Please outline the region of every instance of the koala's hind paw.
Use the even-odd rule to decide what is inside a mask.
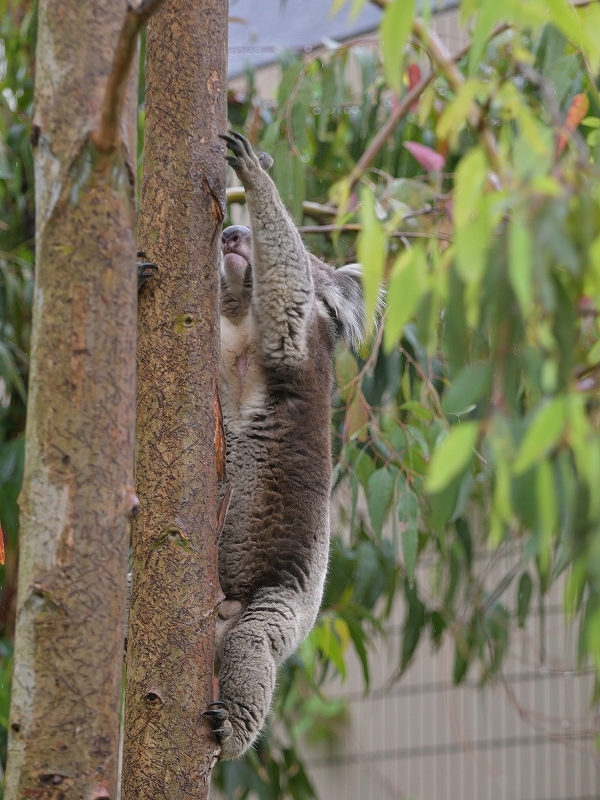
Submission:
[[[209,705],[203,715],[208,721],[212,727],[212,731],[220,744],[232,734],[233,730],[229,718],[229,712],[226,704],[221,701],[215,701]]]
[[[157,265],[146,260],[146,255],[142,250],[137,252],[138,291],[144,287],[152,275],[158,271]]]

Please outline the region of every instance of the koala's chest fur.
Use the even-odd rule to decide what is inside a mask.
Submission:
[[[299,375],[284,385],[268,371],[261,349],[262,345],[255,318],[251,312],[235,324],[225,316],[221,316],[221,395],[227,444],[227,479],[233,486],[231,502],[219,544],[219,572],[221,585],[228,599],[239,601],[245,606],[261,587],[285,586],[304,592],[314,585],[314,595],[319,598],[326,564],[329,534],[328,508],[330,473],[329,415],[331,383],[330,357],[326,349],[320,359],[309,356]],[[309,352],[315,351],[318,332],[315,328]]]
[[[220,323],[221,345],[221,397],[224,414],[228,427],[235,429],[247,422],[255,414],[265,407],[266,389],[265,378],[260,358],[259,336],[254,314],[249,312],[236,325],[222,314]]]

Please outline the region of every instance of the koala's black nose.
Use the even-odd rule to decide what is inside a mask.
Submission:
[[[244,238],[248,238],[250,235],[250,230],[244,226],[228,226],[222,233],[222,243],[225,249],[230,250],[238,245]]]

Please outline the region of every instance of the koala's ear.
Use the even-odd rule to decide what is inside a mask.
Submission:
[[[336,270],[333,274],[333,283],[328,289],[325,299],[334,314],[340,330],[341,335],[347,345],[357,347],[364,337],[366,325],[363,291],[361,281],[361,266],[357,264],[350,264]]]

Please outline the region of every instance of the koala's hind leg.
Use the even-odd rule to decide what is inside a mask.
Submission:
[[[219,699],[226,707],[209,708],[205,715],[213,726],[222,748],[220,759],[238,758],[250,746],[259,734],[269,711],[276,682],[277,668],[296,648],[306,634],[308,626],[299,624],[299,618],[289,603],[281,597],[274,601],[263,596],[249,605],[237,624],[226,634],[222,647],[219,680]]]
[[[242,603],[238,601],[225,599],[220,604],[218,610],[218,616],[216,621],[215,640],[215,665],[216,669],[220,668],[221,661],[224,642],[227,635],[233,627],[238,624],[240,618],[243,612],[243,607]]]

